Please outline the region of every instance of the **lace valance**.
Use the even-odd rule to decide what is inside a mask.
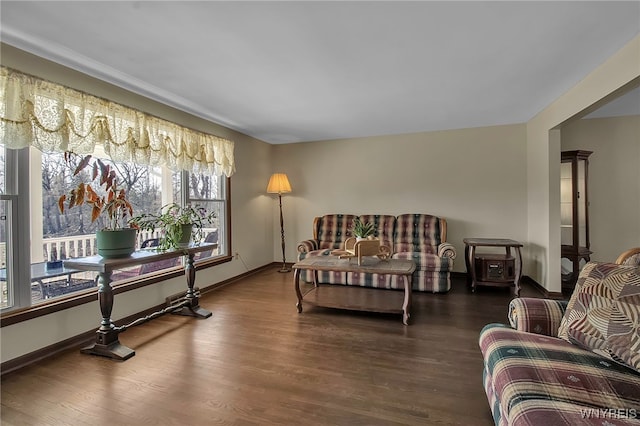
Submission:
[[[141,164],[165,165],[173,170],[188,170],[196,173],[205,172],[230,176],[235,172],[233,141],[193,130],[122,105],[0,66],[0,143],[8,148],[16,149],[32,146],[44,152],[61,151],[72,151],[79,154],[92,153],[97,144],[102,145],[106,153],[115,161],[129,161]]]

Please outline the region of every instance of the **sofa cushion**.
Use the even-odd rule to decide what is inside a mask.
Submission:
[[[353,236],[351,232],[355,215],[337,214],[323,215],[319,221],[317,227],[318,247],[321,249],[339,249],[343,248],[344,242],[347,238]]]
[[[590,262],[580,272],[579,278],[558,331],[558,337],[610,358],[629,363],[637,368],[640,361],[637,354],[640,341],[638,333],[640,310],[639,296],[640,282],[640,267]]]
[[[396,220],[395,216],[389,215],[361,215],[360,218],[363,223],[372,223],[374,226],[374,237],[380,239],[380,243],[389,247],[392,254],[394,251],[393,238]]]
[[[635,279],[628,282],[623,286],[614,303],[612,315],[609,322],[607,341],[608,351],[614,359],[627,365],[640,372],[640,272],[640,268],[636,268]]]
[[[550,425],[561,424],[566,415],[581,416],[580,408],[619,409],[637,409],[640,405],[640,375],[631,369],[557,338],[514,330],[502,324],[490,324],[485,326],[480,335],[480,345],[484,359],[486,371],[492,385],[492,390],[505,418],[504,424],[541,424]]]
[[[442,231],[440,218],[435,216],[424,214],[404,214],[397,217],[394,244],[394,252],[421,252],[429,250],[437,250],[438,245],[443,242],[441,239]]]

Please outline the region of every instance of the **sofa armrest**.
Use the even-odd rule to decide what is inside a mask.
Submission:
[[[530,298],[515,298],[510,302],[508,314],[510,325],[517,330],[550,336],[557,337],[557,333],[568,302],[561,300]]]
[[[454,260],[456,258],[457,254],[455,247],[452,244],[448,243],[441,243],[438,247],[438,256],[441,257],[448,257]]]
[[[299,243],[297,248],[299,253],[306,253],[310,252],[319,248],[319,244],[318,240],[310,239],[308,240],[304,240]]]

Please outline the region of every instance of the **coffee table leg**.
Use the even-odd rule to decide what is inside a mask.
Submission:
[[[297,303],[296,305],[298,313],[302,313],[302,302],[303,298],[299,285],[299,281],[301,270],[302,269],[295,269],[294,276],[294,285],[297,297]]]
[[[410,313],[412,301],[412,276],[408,275],[404,275],[404,284],[405,294],[403,306],[403,325],[409,325]]]

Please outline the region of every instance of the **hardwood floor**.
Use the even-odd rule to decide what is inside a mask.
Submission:
[[[292,274],[280,274],[275,267],[204,295],[200,305],[213,312],[213,317],[204,320],[168,315],[131,329],[119,336],[122,343],[135,349],[136,355],[123,363],[81,354],[75,349],[2,377],[1,424],[6,425],[289,425],[493,425],[482,383],[482,357],[477,343],[479,330],[488,322],[506,322],[507,305],[512,296],[507,289],[479,288],[475,294],[467,292],[463,279],[454,279],[454,288],[447,294],[414,293],[412,325],[402,326],[401,315],[352,312],[305,306],[303,314],[297,314]],[[541,297],[536,291],[525,285],[521,295]]]

